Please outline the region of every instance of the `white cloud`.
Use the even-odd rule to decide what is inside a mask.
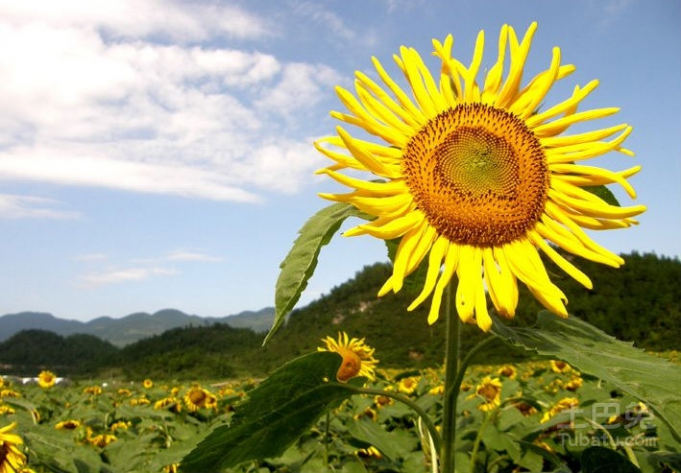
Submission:
[[[220,200],[257,201],[263,191],[285,192],[297,189],[318,165],[309,140],[290,132],[300,127],[305,116],[336,83],[339,76],[330,67],[314,64],[286,63],[258,50],[220,47],[225,33],[243,39],[259,38],[270,31],[266,22],[236,7],[143,1],[107,0],[100,2],[67,2],[63,9],[36,1],[12,2],[0,0],[0,129],[0,180],[24,180],[83,186],[97,186],[137,192],[163,193]],[[158,43],[158,37],[174,38],[175,44]]]
[[[0,194],[0,218],[12,219],[27,218],[69,219],[77,218],[81,215],[76,212],[57,209],[53,208],[61,203],[52,199],[40,197],[8,194]]]
[[[138,267],[133,267],[129,268],[114,268],[102,272],[90,273],[81,277],[78,282],[81,287],[98,287],[111,284],[116,284],[128,282],[139,282],[153,277],[162,276],[170,276],[180,274],[177,270],[170,268],[156,267],[152,268]]]
[[[339,82],[340,77],[334,70],[326,66],[297,63],[285,65],[281,75],[282,80],[273,87],[267,89],[255,102],[256,106],[262,110],[273,110],[288,117],[298,114],[301,109],[315,105],[322,94],[321,87]]]
[[[67,185],[112,187],[122,190],[160,194],[164,193],[181,195],[188,197],[249,202],[257,201],[258,197],[252,193],[230,185],[231,179],[190,165],[176,162],[164,163],[153,163],[133,162],[95,154],[78,156],[70,156],[57,149],[18,148],[11,153],[0,153],[0,177],[7,179],[58,182]]]
[[[158,35],[180,41],[195,41],[206,40],[212,35],[220,34],[238,38],[258,38],[268,34],[272,27],[264,20],[234,5],[221,5],[211,2],[178,2],[165,0],[99,0],[95,2],[87,0],[65,0],[58,2],[47,2],[40,0],[0,0],[0,14],[6,22],[13,23],[39,22],[44,24],[70,28],[84,25],[101,30],[107,34],[119,38],[134,38]]]

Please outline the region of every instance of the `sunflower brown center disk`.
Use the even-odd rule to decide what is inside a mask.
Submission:
[[[448,110],[429,121],[407,144],[403,158],[403,169],[406,180],[418,208],[424,212],[430,224],[452,242],[482,247],[498,246],[518,239],[532,229],[543,213],[550,181],[548,164],[540,142],[521,120],[509,112],[481,104],[464,104]]]

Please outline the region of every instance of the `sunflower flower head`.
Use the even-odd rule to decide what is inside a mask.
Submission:
[[[101,434],[94,436],[90,437],[86,440],[92,445],[101,448],[103,448],[114,442],[118,440],[117,436],[110,434]]]
[[[627,179],[641,170],[639,166],[615,172],[582,163],[614,150],[630,156],[634,154],[621,146],[633,128],[625,124],[566,135],[570,126],[616,114],[617,107],[578,111],[579,104],[599,85],[596,80],[574,88],[572,95],[554,105],[542,106],[552,85],[573,73],[575,66],[561,63],[561,49],[554,48],[549,67],[523,85],[523,71],[537,25],[533,23],[521,39],[510,25],[501,27],[496,61],[483,67],[484,32],[479,32],[470,66],[453,57],[453,39],[450,34],[443,42],[433,39],[434,53],[441,65],[433,75],[416,50],[402,47],[395,60],[409,88],[400,87],[377,59],[373,59],[379,81],[357,71],[354,94],[338,86],[337,93],[348,112],[332,112],[333,118],[369,133],[378,140],[368,141],[356,138],[339,125],[336,136],[318,140],[314,146],[334,163],[318,172],[351,189],[346,194],[320,194],[323,198],[352,205],[374,219],[347,231],[345,236],[368,235],[385,240],[399,239],[392,274],[379,291],[379,296],[401,290],[405,279],[425,260],[428,268],[422,291],[410,306],[411,311],[431,297],[429,324],[438,319],[443,292],[454,276],[458,278],[455,300],[458,315],[464,322],[475,323],[485,332],[493,325],[487,309],[488,297],[499,315],[512,319],[518,302],[518,279],[547,309],[566,318],[566,296],[550,279],[539,252],[587,288],[593,287],[589,278],[554,248],[558,247],[586,259],[619,268],[622,258],[595,243],[584,231],[626,228],[638,222],[633,218],[646,210],[642,205],[623,207],[610,204],[589,190],[594,187],[618,183],[632,199],[637,195]],[[368,173],[367,180],[356,177],[356,173]],[[478,79],[481,70],[487,70],[482,80]]]
[[[4,427],[0,428],[0,472],[7,472],[20,471],[27,463],[26,455],[19,449],[23,442],[22,438],[18,435],[10,432],[17,426],[16,421]]]
[[[37,382],[41,388],[46,389],[50,388],[54,386],[57,378],[55,374],[50,371],[45,370],[41,372],[38,376]]]
[[[363,339],[351,338],[344,332],[339,332],[337,340],[329,336],[322,339],[325,347],[317,347],[318,351],[327,351],[338,353],[343,359],[340,367],[337,372],[337,380],[341,382],[345,382],[356,376],[362,376],[371,380],[375,379],[375,368],[379,361],[373,357],[375,349],[367,345]]]
[[[550,367],[551,371],[555,373],[562,374],[568,373],[572,371],[572,367],[568,363],[561,360],[550,360]]]
[[[468,399],[477,397],[483,400],[483,403],[478,406],[478,409],[484,412],[490,411],[497,407],[501,404],[501,398],[502,384],[499,378],[486,376],[477,386],[474,394],[470,395]]]
[[[81,426],[81,422],[78,420],[69,419],[71,420],[62,421],[58,422],[55,426],[55,429],[60,430],[74,430]]]
[[[540,422],[543,423],[547,422],[559,413],[573,409],[579,406],[579,399],[574,397],[565,397],[560,400],[553,405],[549,410],[544,413]]]
[[[213,409],[217,408],[217,398],[212,393],[198,385],[193,385],[187,392],[184,397],[185,404],[191,413],[204,408]]]

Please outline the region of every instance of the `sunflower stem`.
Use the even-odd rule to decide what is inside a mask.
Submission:
[[[353,386],[347,385],[347,388],[359,394],[376,395],[384,396],[405,404],[413,410],[421,419],[432,439],[438,452],[441,449],[442,445],[441,437],[432,420],[423,408],[413,401],[402,395],[389,391],[371,388],[358,388]]]
[[[326,413],[324,437],[324,463],[327,469],[329,469],[329,455],[330,433],[330,413],[327,409]]]
[[[454,286],[454,280],[447,286],[445,303],[446,317],[446,337],[445,370],[444,409],[442,427],[442,433],[443,441],[441,453],[441,473],[452,473],[456,471],[455,464],[456,440],[456,408],[458,393],[457,379],[460,386],[460,322],[452,306],[452,293]]]

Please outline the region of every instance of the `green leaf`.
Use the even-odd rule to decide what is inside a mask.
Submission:
[[[376,448],[387,458],[394,461],[402,457],[408,452],[414,449],[416,441],[414,437],[403,431],[396,429],[389,432],[380,424],[367,419],[352,422],[348,422],[346,426],[348,433],[358,440],[366,443]]]
[[[619,202],[613,193],[604,185],[598,186],[587,186],[582,188],[591,193],[605,201],[607,203],[614,206],[620,206]]]
[[[351,204],[341,203],[335,203],[321,210],[308,220],[301,229],[298,237],[295,241],[292,248],[280,266],[281,270],[276,284],[275,295],[275,319],[272,327],[266,337],[264,343],[268,341],[283,322],[298,301],[316,267],[321,248],[329,243],[332,237],[346,219],[353,216],[366,216]]]
[[[582,452],[581,459],[582,473],[640,473],[641,470],[629,461],[623,456],[615,451],[607,448],[595,446],[586,449]]]
[[[341,401],[351,396],[366,378],[356,378],[345,384],[335,382],[336,373],[342,362],[341,356],[331,352],[317,352],[293,360],[276,371],[249,394],[248,400],[238,406],[230,425],[217,427],[182,461],[182,471],[186,473],[216,471],[237,465],[245,461],[279,456],[303,434],[311,428],[323,412],[338,405]]]
[[[573,316],[563,319],[547,311],[541,311],[538,315],[537,328],[507,327],[495,317],[492,332],[514,346],[535,352],[544,358],[563,360],[584,373],[595,376],[612,384],[623,391],[644,402],[667,425],[677,441],[681,441],[681,435],[677,429],[681,426],[681,398],[677,395],[681,378],[681,368],[663,359],[649,355],[627,343],[620,341],[585,322]]]

